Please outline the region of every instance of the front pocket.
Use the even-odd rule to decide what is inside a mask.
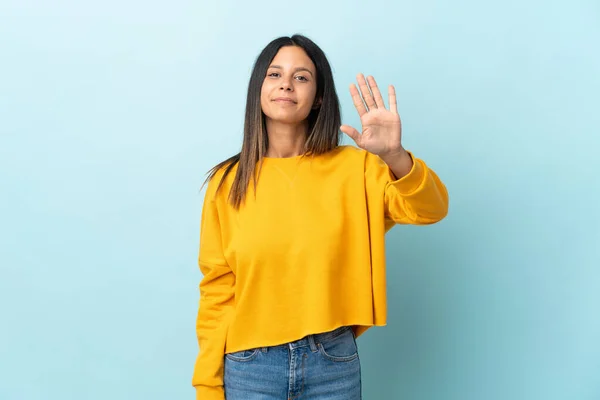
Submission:
[[[250,361],[254,359],[259,352],[261,350],[257,348],[257,349],[244,350],[225,354],[225,357],[231,361],[244,362]]]
[[[324,342],[318,343],[319,352],[327,359],[336,362],[346,362],[355,360],[358,356],[358,349],[352,330],[348,329],[342,334],[334,338]]]

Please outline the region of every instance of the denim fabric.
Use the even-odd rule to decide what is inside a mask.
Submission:
[[[333,331],[321,334],[311,335],[299,340],[278,346],[260,348],[225,354],[224,379],[225,398],[231,400],[361,400],[361,371],[356,340],[351,327],[342,327]]]

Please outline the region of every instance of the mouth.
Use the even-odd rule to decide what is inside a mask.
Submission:
[[[290,104],[296,104],[296,102],[289,98],[285,98],[281,97],[273,100],[274,102]]]

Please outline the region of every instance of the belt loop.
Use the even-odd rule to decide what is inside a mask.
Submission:
[[[308,336],[308,343],[309,341],[310,348],[312,352],[316,352],[318,350],[317,347],[315,340],[314,335],[313,336],[312,334]]]

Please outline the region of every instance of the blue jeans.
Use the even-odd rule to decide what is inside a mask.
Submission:
[[[299,340],[282,345],[253,349],[225,354],[224,379],[225,396],[227,400],[303,400],[307,399],[322,400],[361,400],[361,372],[356,339],[351,327],[342,327],[330,332],[306,336]]]

